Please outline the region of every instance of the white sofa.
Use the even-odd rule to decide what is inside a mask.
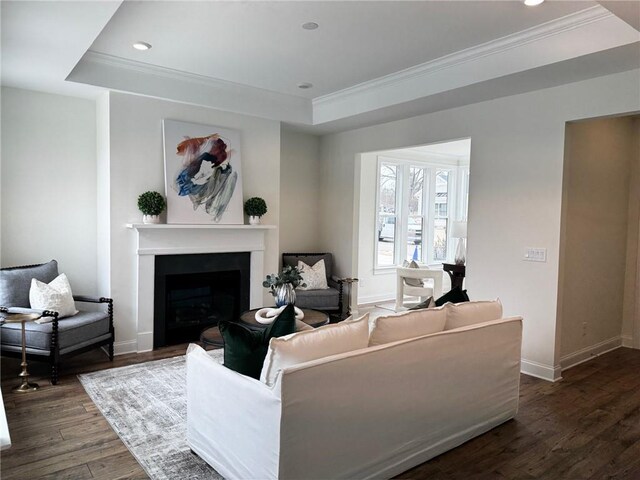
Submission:
[[[480,323],[331,356],[285,368],[272,386],[234,372],[221,365],[199,347],[191,348],[187,356],[187,437],[190,448],[227,479],[290,479],[389,478],[426,461],[514,417],[518,408],[522,317],[515,317]]]

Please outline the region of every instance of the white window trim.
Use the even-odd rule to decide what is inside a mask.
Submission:
[[[423,206],[422,257],[421,262],[427,263],[431,266],[440,266],[444,263],[452,261],[456,240],[449,235],[452,220],[465,219],[463,200],[459,195],[464,195],[464,189],[465,173],[469,171],[469,165],[456,160],[442,159],[428,160],[413,158],[399,158],[386,155],[377,155],[374,230],[373,273],[382,275],[394,273],[397,267],[407,256],[407,241],[397,241],[408,237],[408,227],[405,221],[405,214],[408,210],[408,194],[404,193],[406,181],[411,167],[425,168],[423,190]],[[380,177],[382,164],[396,165],[402,173],[396,176],[396,214],[394,252],[394,265],[378,265],[378,227],[380,200]],[[436,261],[433,257],[434,230],[433,225],[435,218],[435,197],[436,179],[435,170],[449,170],[447,213],[447,258],[443,261]]]

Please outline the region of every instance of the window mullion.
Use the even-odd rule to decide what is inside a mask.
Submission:
[[[435,263],[434,258],[434,228],[435,206],[435,168],[428,168],[428,178],[427,205],[426,211],[428,216],[427,226],[428,225],[427,230],[428,234],[426,239],[427,263],[431,264]]]

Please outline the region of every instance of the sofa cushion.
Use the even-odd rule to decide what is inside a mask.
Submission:
[[[59,313],[59,318],[62,318],[75,315],[78,311],[76,308],[69,282],[64,272],[47,284],[36,279],[32,279],[29,294],[29,299],[31,308],[46,310],[51,310]],[[48,317],[50,322],[53,317]],[[37,323],[44,323],[42,320]]]
[[[440,332],[444,330],[446,321],[446,313],[443,307],[404,312],[402,313],[379,317],[372,322],[372,330],[370,334],[369,346],[379,345]]]
[[[338,305],[339,299],[339,291],[334,288],[327,288],[329,289],[317,290],[300,290],[296,289],[296,304],[299,308],[320,309],[329,309],[334,308]]]
[[[13,307],[30,307],[29,298],[29,292],[32,278],[48,284],[58,276],[58,265],[56,260],[51,260],[50,262],[40,265],[29,267],[0,270],[0,306]]]
[[[448,304],[444,307],[446,314],[446,321],[445,330],[449,330],[475,324],[494,320],[501,319],[503,314],[503,309],[500,300],[496,299],[495,301],[479,301],[467,302],[456,304]]]
[[[455,303],[468,302],[469,298],[466,290],[462,290],[459,286],[454,288],[439,298],[435,302],[436,306],[441,306],[448,302]]]
[[[260,380],[269,385],[273,385],[279,371],[287,367],[317,359],[368,347],[368,313],[356,319],[345,321],[335,324],[322,326],[311,331],[305,331],[279,338],[274,338],[270,341],[260,376]]]
[[[263,330],[252,330],[233,322],[223,321],[219,322],[219,329],[224,341],[224,366],[239,373],[256,379],[260,378],[260,374],[267,351],[267,347],[271,338],[290,334],[295,331],[295,313],[293,305],[288,305],[276,319]]]
[[[59,346],[60,350],[72,347],[109,333],[109,315],[104,312],[97,312],[81,311],[77,314],[65,319],[59,320],[58,325]],[[51,348],[52,323],[39,324],[34,322],[26,322],[25,326],[27,347],[47,351]],[[3,345],[22,346],[21,333],[21,323],[4,323],[0,329],[0,340]]]

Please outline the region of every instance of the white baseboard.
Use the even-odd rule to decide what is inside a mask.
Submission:
[[[584,348],[570,354],[561,357],[560,362],[563,371],[567,369],[592,359],[607,352],[620,348],[623,344],[623,340],[621,336],[617,336],[612,338]]]
[[[114,355],[120,355],[132,353],[137,353],[137,343],[134,339],[129,341],[115,342],[114,345]]]
[[[552,366],[529,360],[522,358],[521,361],[521,373],[548,381],[555,382],[561,380],[561,370],[560,366]]]
[[[622,338],[622,346],[624,347],[631,348],[635,348],[633,342],[633,337],[629,335],[624,335],[620,338]]]
[[[137,352],[139,353],[151,351],[153,350],[153,332],[142,332],[137,334]]]
[[[369,305],[379,303],[395,302],[395,297],[389,298],[388,294],[381,294],[377,295],[358,296],[358,305],[361,306]]]

